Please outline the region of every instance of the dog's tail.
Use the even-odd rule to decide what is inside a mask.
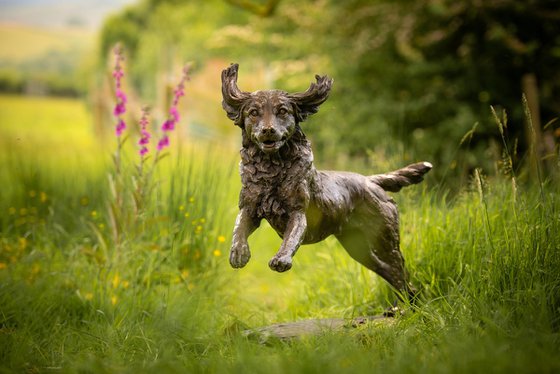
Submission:
[[[418,163],[412,164],[400,169],[384,174],[379,174],[370,176],[370,180],[378,185],[387,191],[394,192],[398,192],[404,187],[414,184],[420,183],[423,179],[424,175],[432,169],[432,164],[428,162],[420,162]]]

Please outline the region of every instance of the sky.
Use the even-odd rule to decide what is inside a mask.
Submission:
[[[126,5],[137,2],[137,0],[0,0],[0,23],[14,23],[45,27],[61,27],[69,25],[78,25],[91,29],[95,29],[99,27],[103,18],[112,13],[117,11]]]

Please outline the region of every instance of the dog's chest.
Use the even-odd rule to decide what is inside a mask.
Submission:
[[[278,231],[282,231],[287,222],[290,212],[297,210],[304,209],[308,201],[308,178],[311,168],[312,162],[301,157],[291,157],[283,158],[278,155],[271,157],[261,154],[252,154],[241,151],[242,157],[240,171],[243,186],[240,196],[240,205],[249,209],[254,217],[260,219],[265,219]]]

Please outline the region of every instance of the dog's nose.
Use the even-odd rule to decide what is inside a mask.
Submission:
[[[275,128],[271,126],[266,126],[268,127],[264,127],[262,130],[263,135],[274,135],[276,134],[276,130]]]

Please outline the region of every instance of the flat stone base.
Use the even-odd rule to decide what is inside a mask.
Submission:
[[[390,323],[396,319],[382,315],[377,315],[375,316],[363,316],[350,319],[339,318],[321,319],[311,319],[292,322],[280,323],[253,329],[242,331],[243,335],[253,339],[258,339],[261,343],[265,343],[271,339],[288,340],[308,336],[318,335],[326,332],[333,331],[356,328],[370,323],[381,324]]]

